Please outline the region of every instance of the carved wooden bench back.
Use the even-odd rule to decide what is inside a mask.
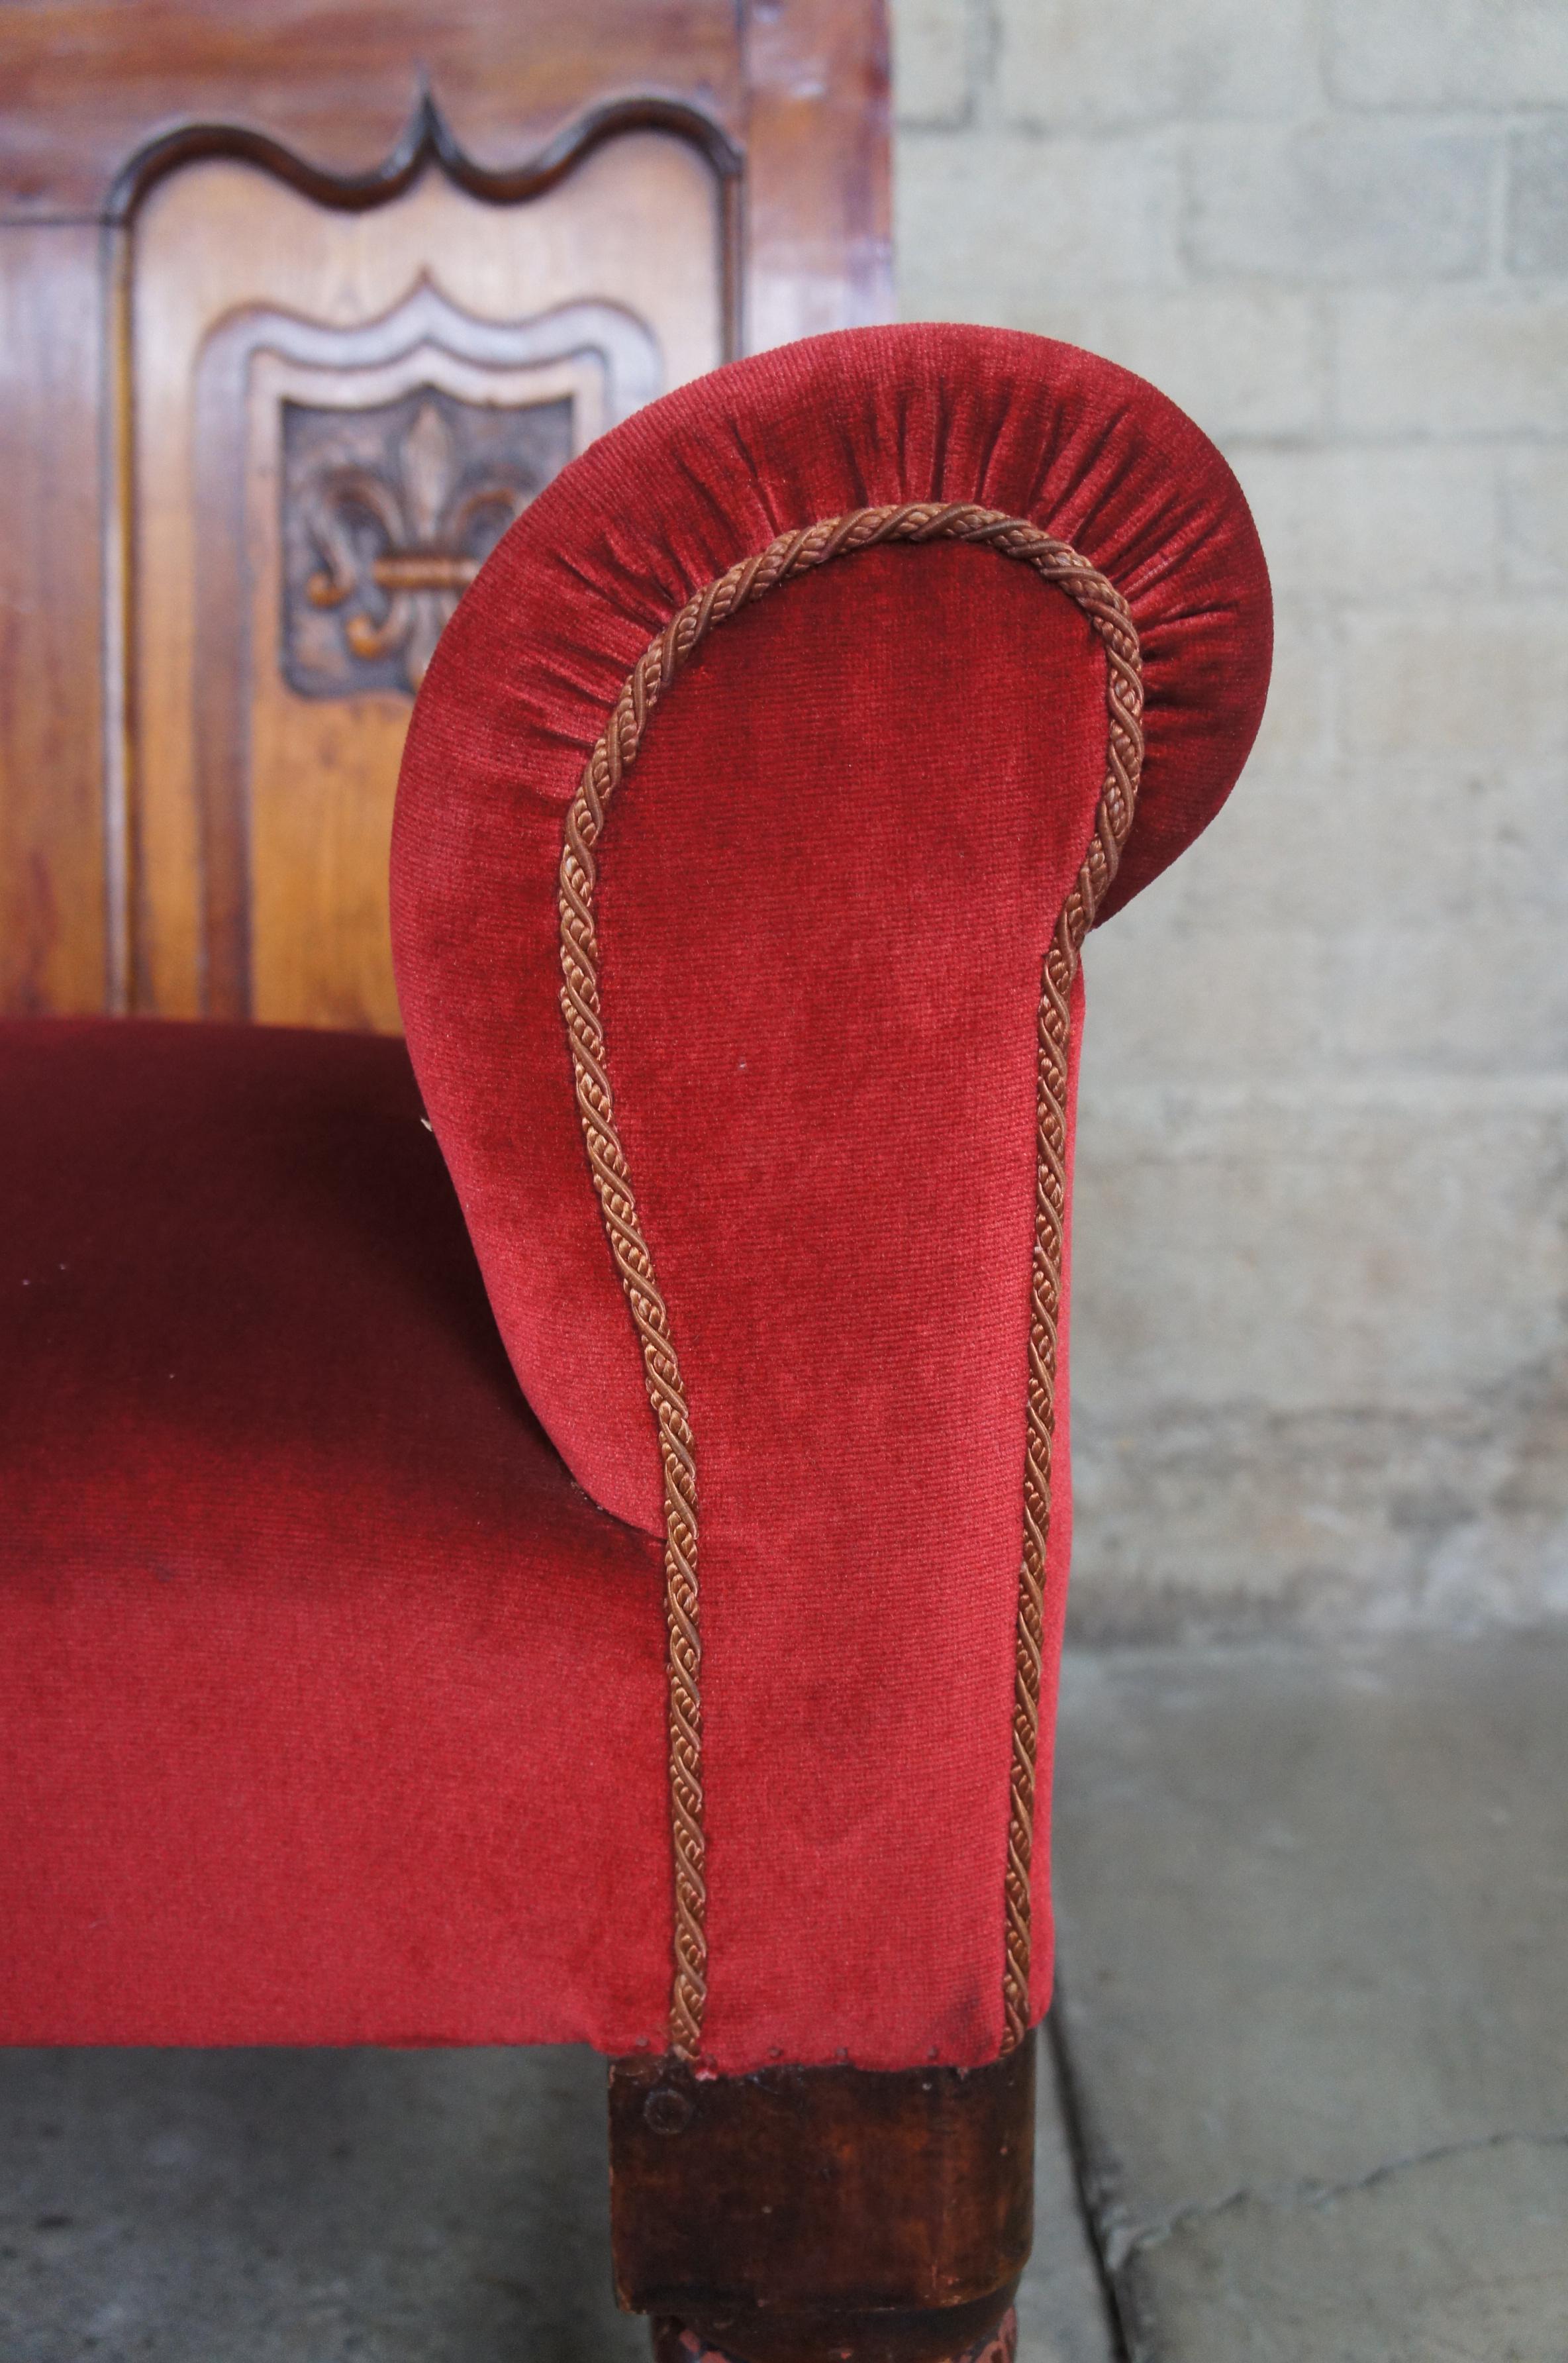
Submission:
[[[126,1010],[394,1028],[384,887],[392,799],[411,698],[455,601],[508,522],[577,449],[653,395],[742,351],[889,309],[883,0],[462,0],[439,11],[379,4],[311,13],[271,0],[238,12],[185,0],[157,14],[57,0],[0,24],[0,287],[8,346],[0,421],[9,515],[0,582],[14,626],[0,649],[0,1007]]]

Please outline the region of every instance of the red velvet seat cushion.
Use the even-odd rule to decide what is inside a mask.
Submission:
[[[597,1509],[571,1481],[518,1393],[400,1043],[279,1030],[45,1021],[0,1026],[0,2033],[9,2042],[283,2043],[591,2040],[611,2050],[662,2039],[670,1943],[658,1548]]]

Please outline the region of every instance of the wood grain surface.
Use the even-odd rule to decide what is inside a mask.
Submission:
[[[973,2071],[936,2066],[886,2073],[839,2066],[767,2069],[745,2077],[700,2077],[676,2059],[628,2058],[613,2063],[609,2084],[613,2245],[618,2302],[629,2309],[674,2318],[750,2363],[937,2363],[994,2328],[1010,2302],[1032,2239],[1035,2047],[1032,2035],[1007,2057]]]
[[[133,570],[134,771],[143,852],[136,934],[143,951],[139,1002],[167,1014],[249,1015],[279,1022],[396,1027],[385,896],[392,805],[411,697],[388,688],[327,701],[298,696],[286,681],[279,643],[282,527],[280,413],[284,400],[370,406],[443,372],[439,359],[415,352],[405,366],[367,364],[360,325],[384,319],[423,278],[472,320],[531,319],[585,297],[625,309],[653,334],[666,385],[714,366],[722,357],[716,193],[708,168],[687,144],[645,131],[604,146],[555,189],[525,207],[491,207],[433,175],[389,205],[358,215],[326,210],[255,167],[216,159],[191,165],[158,184],[137,221],[133,281],[136,550]],[[255,354],[244,395],[215,422],[222,447],[200,468],[196,432],[201,362],[215,328],[255,313],[297,316],[333,332],[320,364],[289,368],[264,348]],[[499,401],[550,400],[573,388],[557,374],[472,366],[470,394]],[[237,517],[224,495],[243,478],[246,497]]]
[[[46,1011],[121,1007],[389,1027],[397,1022],[386,943],[384,850],[407,691],[382,685],[339,700],[299,694],[280,644],[279,404],[382,402],[403,391],[353,347],[425,281],[471,320],[513,333],[565,305],[612,306],[653,340],[668,386],[737,350],[889,313],[886,48],[882,0],[486,0],[422,7],[377,0],[18,0],[0,12],[0,441],[9,477],[0,647],[0,1007]],[[271,377],[271,423],[258,409],[265,355],[231,413],[223,465],[212,465],[198,433],[204,354],[244,315],[285,316],[342,338],[341,363]],[[549,392],[497,348],[460,398],[525,404]],[[586,380],[573,390],[581,438],[596,416]]]
[[[0,534],[0,994],[5,1008],[19,1013],[90,1011],[105,1005],[108,964],[105,928],[109,877],[104,794],[103,626],[105,515],[101,456],[103,364],[100,233],[90,225],[0,228],[0,479],[5,484],[5,529]]]

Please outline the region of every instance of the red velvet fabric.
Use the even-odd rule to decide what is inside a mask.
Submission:
[[[1105,762],[1104,658],[1066,597],[992,554],[934,545],[856,556],[789,586],[713,635],[662,706],[607,825],[600,858],[605,1031],[621,1126],[691,1402],[701,1513],[711,1954],[707,2042],[720,2068],[845,2055],[871,2067],[989,2058],[1001,2039],[1002,1899],[1033,1191],[1035,1015],[1044,944],[1088,840]],[[440,644],[412,729],[394,833],[393,938],[410,1045],[518,1377],[569,1465],[599,1502],[653,1537],[661,1528],[659,1467],[633,1331],[590,1189],[559,1009],[556,892],[564,815],[583,760],[640,649],[690,591],[783,529],[869,502],[973,499],[1048,526],[1108,571],[1130,599],[1145,649],[1149,747],[1143,799],[1116,900],[1154,876],[1223,800],[1256,729],[1269,663],[1267,579],[1240,492],[1199,432],[1147,385],[1070,349],[993,332],[910,327],[823,338],[742,363],[656,404],[573,463],[506,538]],[[1045,1769],[1070,1517],[1064,1389],[1049,1586]],[[1046,1781],[1041,1787],[1033,2001],[1049,1996]]]
[[[658,1463],[637,1353],[587,1172],[558,1001],[556,886],[564,815],[582,761],[639,649],[690,590],[787,526],[882,499],[975,498],[1073,539],[1127,592],[1143,638],[1150,697],[1147,785],[1118,896],[1148,881],[1215,810],[1247,750],[1267,675],[1267,583],[1240,494],[1199,433],[1145,385],[1068,349],[982,331],[903,328],[823,339],[743,363],[657,404],[574,462],[506,538],[437,649],[410,739],[394,844],[394,946],[415,1065],[485,1277],[480,1279],[401,1045],[261,1030],[54,1023],[0,1031],[0,2036],[27,2042],[663,2041],[671,1955]],[[1033,1183],[1035,1012],[1044,944],[1089,830],[1105,756],[1104,658],[1066,598],[988,554],[934,545],[862,555],[787,588],[715,635],[660,710],[604,835],[601,888],[605,1024],[620,1120],[692,1403],[701,1510],[712,1950],[707,2043],[718,2067],[846,2056],[869,2067],[988,2058],[1001,2039],[1002,1892]],[[1048,1592],[1033,2002],[1049,1992],[1045,1797],[1070,1520],[1065,1366]]]
[[[0,1027],[0,2038],[15,2043],[383,2043],[591,2040],[613,2051],[663,2039],[670,1919],[664,1764],[662,1592],[657,1546],[599,1511],[571,1481],[518,1394],[401,1043],[262,1029],[42,1021]]]

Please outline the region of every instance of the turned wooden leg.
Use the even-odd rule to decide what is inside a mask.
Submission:
[[[771,2069],[745,2077],[700,2078],[673,2059],[616,2061],[610,2074],[612,2220],[617,2299],[624,2308],[653,2314],[657,2363],[1011,2363],[1015,2336],[1011,2302],[1032,2237],[1033,2037],[1006,2058],[977,2070],[933,2068],[885,2073],[845,2068]]]

